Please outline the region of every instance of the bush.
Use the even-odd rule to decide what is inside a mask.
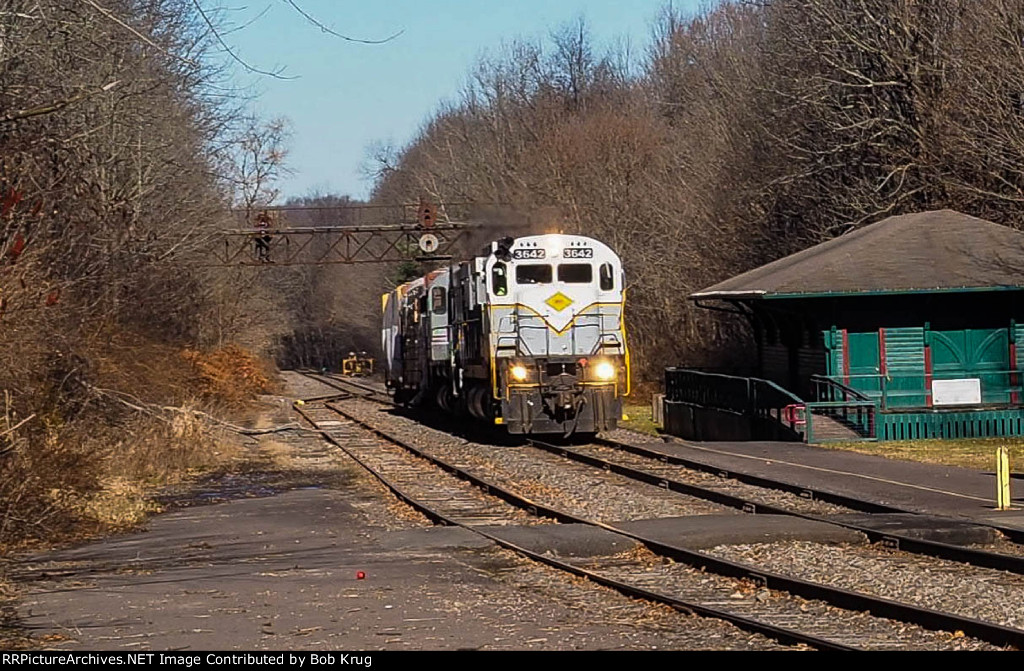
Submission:
[[[49,365],[17,380],[22,392],[0,391],[0,551],[21,547],[28,542],[65,540],[135,525],[157,507],[146,499],[147,490],[222,464],[232,450],[198,410],[240,405],[271,388],[271,372],[265,363],[241,347],[230,345],[206,353],[148,341],[143,337],[123,332],[80,341],[75,351],[52,359]]]
[[[256,395],[269,392],[272,388],[268,370],[269,366],[252,353],[234,344],[224,346],[207,353],[189,349],[182,352],[181,357],[190,365],[197,378],[197,389],[205,400],[224,403],[237,406]]]

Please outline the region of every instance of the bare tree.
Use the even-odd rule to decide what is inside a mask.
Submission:
[[[246,213],[246,222],[250,221],[255,210],[271,205],[279,195],[277,180],[289,172],[284,161],[287,154],[285,146],[290,134],[287,122],[279,118],[266,123],[250,116],[245,121],[236,140],[236,155],[231,176],[237,195],[237,205]]]
[[[523,211],[557,213],[545,223],[551,228],[588,233],[606,240],[623,256],[631,282],[628,318],[642,368],[653,378],[667,361],[742,367],[745,362],[728,360],[723,346],[745,329],[742,321],[720,319],[687,303],[686,293],[890,214],[947,207],[1019,226],[1024,209],[1024,0],[773,0],[762,2],[723,2],[691,16],[668,8],[657,21],[647,60],[640,72],[629,71],[626,58],[595,50],[582,19],[554,32],[548,43],[515,42],[480,60],[459,103],[440,110],[377,180],[375,199],[411,199],[424,192],[442,197],[510,202]]]

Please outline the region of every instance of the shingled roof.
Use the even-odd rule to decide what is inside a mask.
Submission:
[[[944,292],[962,290],[1024,289],[1024,234],[1008,227],[950,210],[937,210],[887,218],[721,282],[691,295],[691,300],[720,299],[724,300],[785,298],[856,294]]]

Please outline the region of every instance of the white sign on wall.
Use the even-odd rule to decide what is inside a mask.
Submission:
[[[976,378],[963,379],[932,380],[932,398],[934,406],[963,405],[976,405],[981,403],[981,388],[980,379]]]

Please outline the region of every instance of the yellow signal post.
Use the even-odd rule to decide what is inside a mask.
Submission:
[[[1007,510],[1011,508],[1010,489],[1010,480],[1009,453],[1007,447],[1004,446],[997,449],[996,457],[997,493],[997,509],[1002,510]]]

